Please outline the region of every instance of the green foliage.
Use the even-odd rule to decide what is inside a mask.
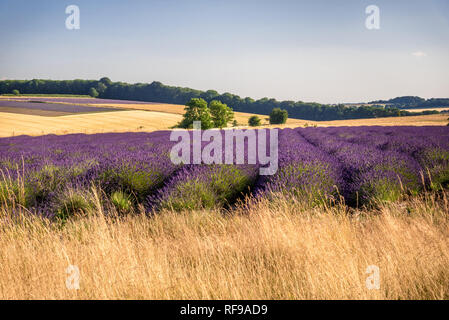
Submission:
[[[368,199],[374,203],[379,202],[394,202],[400,200],[404,193],[399,182],[397,181],[393,181],[388,179],[384,179],[378,181],[375,185],[367,184],[362,186],[359,194],[361,198]]]
[[[106,85],[101,82],[100,82],[95,90],[96,90],[98,94],[98,95],[96,96],[101,95],[106,91],[107,87]]]
[[[112,81],[107,77],[104,77],[100,79],[99,82],[105,85],[106,87],[112,85]]]
[[[130,196],[125,193],[120,191],[115,191],[111,196],[111,202],[119,213],[124,214],[128,213],[131,211],[132,207],[132,202]]]
[[[209,107],[214,127],[219,128],[227,127],[227,124],[233,120],[234,116],[232,109],[225,104],[220,102],[221,101],[214,100],[209,103]]]
[[[260,126],[261,124],[261,119],[257,116],[251,116],[248,120],[248,122],[249,126],[256,127],[256,126]]]
[[[5,206],[3,207],[15,206],[19,205],[22,206],[26,206],[26,197],[25,192],[21,185],[16,181],[0,181],[0,207]]]
[[[181,128],[193,128],[193,121],[201,121],[201,129],[209,129],[213,127],[213,122],[211,116],[210,110],[207,105],[207,103],[204,99],[200,98],[193,98],[186,104],[184,117],[182,121],[177,125]]]
[[[90,96],[95,98],[99,96],[99,95],[98,91],[94,88],[92,88],[94,87],[90,88],[89,93]]]
[[[424,152],[424,156],[426,160],[424,164],[430,176],[430,186],[432,190],[440,190],[449,187],[449,152],[445,150],[437,148],[433,148]]]
[[[216,195],[205,182],[199,181],[191,180],[193,181],[187,181],[177,186],[175,194],[165,201],[159,207],[167,209],[172,209],[175,211],[189,210],[204,209],[209,209],[213,208],[216,204]]]
[[[239,126],[238,125],[238,124],[237,120],[233,120],[232,126],[235,127]]]
[[[291,164],[280,168],[277,173],[281,178],[280,181],[289,181],[288,188],[281,188],[280,192],[287,196],[291,196],[296,199],[301,200],[304,204],[308,204],[312,207],[328,204],[338,198],[338,192],[335,187],[337,182],[327,175],[329,165],[318,162],[316,163],[307,164],[299,163]],[[306,183],[295,183],[299,177],[309,177],[308,182]]]
[[[112,194],[120,190],[132,196],[136,200],[140,202],[144,201],[148,195],[150,195],[162,182],[162,178],[160,173],[156,172],[150,168],[136,168],[131,165],[125,165],[118,170],[104,170],[99,176],[97,181],[102,189],[104,189],[107,194]],[[107,187],[110,185],[118,186],[118,188],[112,190]]]
[[[270,124],[285,124],[288,118],[288,113],[286,110],[282,110],[279,108],[274,108],[270,114],[270,116],[269,118]]]
[[[397,97],[392,99],[386,100],[381,100],[370,102],[370,104],[380,103],[382,104],[386,104],[386,107],[401,108],[407,108],[411,109],[416,108],[427,108],[444,107],[449,106],[449,98],[436,98],[424,99],[420,97],[414,96],[404,96],[402,97]]]
[[[216,167],[216,171],[211,175],[210,180],[204,180],[196,179],[188,180],[177,185],[176,188],[168,198],[159,204],[160,208],[171,209],[176,211],[209,209],[218,208],[232,202],[245,191],[252,182],[251,178],[239,169],[231,165],[220,165]]]
[[[85,214],[94,207],[93,203],[88,199],[80,193],[75,191],[71,191],[62,195],[58,200],[56,211],[56,218],[65,221],[70,217],[74,216],[76,214]]]
[[[25,186],[26,196],[26,200],[27,206],[32,206],[38,203],[46,201],[51,195],[53,193],[58,190],[67,183],[68,179],[68,173],[64,169],[57,166],[51,165],[45,165],[42,169],[31,174],[31,179],[27,182]]]
[[[18,96],[16,95],[20,95],[20,91],[16,89],[14,90],[12,90],[12,94]]]

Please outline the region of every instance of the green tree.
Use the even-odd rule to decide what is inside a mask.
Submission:
[[[260,126],[261,124],[261,120],[258,116],[254,115],[255,116],[251,116],[248,120],[248,122],[249,126],[256,127],[256,126]]]
[[[209,129],[213,127],[213,122],[211,116],[210,111],[205,100],[201,98],[193,98],[186,104],[185,111],[183,120],[179,123],[178,127],[183,128],[193,128],[193,121],[201,121],[201,129]]]
[[[19,90],[15,89],[16,90],[12,90],[12,94],[15,95],[20,95],[20,94]]]
[[[283,110],[279,108],[275,108],[271,111],[269,119],[270,124],[285,124],[288,118],[288,114],[287,110]]]
[[[207,91],[202,93],[201,96],[203,98],[207,101],[211,101],[218,96],[219,96],[218,92],[214,90],[207,90]]]
[[[104,83],[100,82],[99,82],[97,87],[96,89],[99,94],[103,94],[106,91],[107,87]]]
[[[223,128],[223,127],[227,127],[227,124],[233,120],[234,116],[233,110],[225,104],[217,100],[214,100],[209,103],[209,107],[214,127]]]
[[[95,88],[91,87],[89,90],[89,94],[90,96],[95,98],[98,97],[99,93],[98,92]]]
[[[100,79],[99,82],[105,84],[103,85],[109,86],[113,83],[112,82],[108,77],[104,77]]]

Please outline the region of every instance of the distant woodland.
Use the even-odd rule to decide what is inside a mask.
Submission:
[[[201,91],[189,88],[171,86],[165,85],[160,82],[130,84],[122,82],[112,82],[109,78],[105,77],[98,80],[41,80],[37,79],[29,80],[6,80],[0,81],[0,94],[57,94],[94,95],[99,98],[130,100],[167,103],[184,105],[194,98],[201,98],[207,101],[217,100],[228,105],[235,111],[267,115],[276,107],[287,111],[290,118],[294,118],[319,121],[402,116],[439,113],[437,111],[411,112],[400,109],[411,108],[425,108],[449,106],[449,99],[424,99],[417,97],[401,97],[385,101],[381,100],[371,102],[365,105],[357,106],[339,104],[335,105],[328,105],[311,102],[293,101],[278,101],[272,98],[264,98],[257,100],[248,97],[242,98],[237,95],[226,92],[221,94],[214,90]]]

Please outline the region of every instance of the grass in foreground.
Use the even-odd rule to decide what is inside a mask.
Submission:
[[[98,202],[89,215],[69,220],[65,224],[49,223],[37,218],[14,218],[0,213],[0,299],[7,299],[272,299],[449,299],[449,204],[447,193],[442,195],[426,195],[400,203],[384,204],[376,211],[356,211],[349,214],[345,206],[304,210],[301,204],[280,199],[276,207],[264,201],[241,207],[226,215],[217,211],[199,211],[180,213],[165,212],[151,217],[135,213],[121,218],[107,218]],[[368,265],[377,265],[380,269],[380,290],[367,290],[365,283],[368,276],[365,272]],[[66,268],[72,264],[78,266],[80,273],[80,290],[66,289]]]

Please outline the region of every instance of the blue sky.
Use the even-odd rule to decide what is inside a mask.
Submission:
[[[210,89],[256,98],[273,97],[279,100],[297,100],[329,103],[366,101],[405,95],[417,95],[425,97],[449,97],[449,1],[435,0],[374,0],[256,1],[234,0],[212,1],[178,0],[142,1],[134,0],[122,1],[0,0],[0,79],[76,79],[97,79],[106,75],[114,81],[139,82],[161,81],[165,84],[188,87],[205,90]],[[365,26],[365,8],[372,3],[380,8],[380,30],[368,30]],[[80,7],[80,30],[65,29],[65,7],[73,4]]]

